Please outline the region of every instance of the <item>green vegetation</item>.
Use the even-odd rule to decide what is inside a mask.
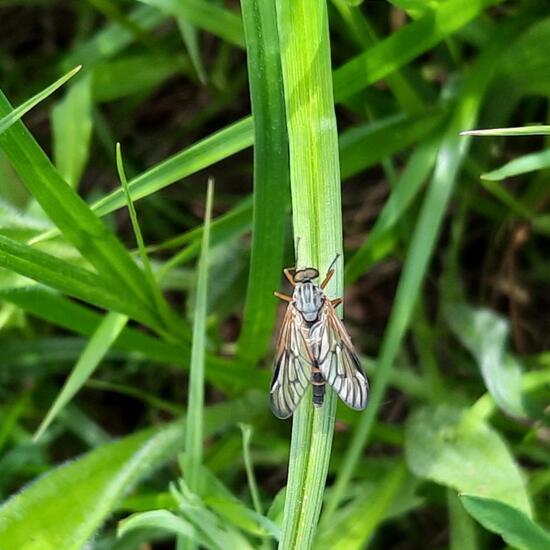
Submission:
[[[96,0],[73,2],[10,0],[0,6],[4,26],[0,50],[0,544],[1,550],[78,550],[90,542],[99,550],[232,549],[334,550],[444,548],[471,550],[505,547],[533,550],[550,548],[549,467],[550,352],[548,345],[550,203],[548,133],[550,9],[533,0],[240,0]],[[271,292],[284,288],[280,270],[297,262],[325,271],[337,252],[344,255],[327,290],[331,298],[344,297],[341,312],[371,381],[370,402],[363,413],[347,409],[329,389],[322,408],[314,409],[308,392],[291,421],[278,421],[269,410],[268,392],[275,337],[282,309]]]

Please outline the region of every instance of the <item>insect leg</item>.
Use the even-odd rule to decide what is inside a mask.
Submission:
[[[274,291],[274,295],[279,298],[285,301],[290,302],[292,301],[292,297],[282,293],[278,292],[279,291]]]
[[[296,284],[292,275],[291,272],[293,272],[297,269],[294,267],[290,267],[292,268],[284,268],[283,271],[284,274],[287,279],[294,288],[296,285]]]
[[[333,267],[340,255],[338,252],[330,265],[324,280],[323,281],[320,286],[321,289],[324,289],[328,284],[333,276],[335,271]]]
[[[330,301],[332,302],[333,307],[337,307],[339,305],[343,302],[342,298],[337,298]]]

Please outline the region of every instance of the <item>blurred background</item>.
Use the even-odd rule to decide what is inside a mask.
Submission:
[[[480,474],[496,469],[513,481],[511,502],[543,526],[549,524],[549,391],[550,297],[548,139],[542,130],[511,136],[458,137],[463,120],[481,128],[517,127],[548,122],[550,11],[545,2],[527,0],[471,2],[412,0],[351,2],[336,0],[328,3],[333,68],[341,71],[334,85],[346,88],[345,69],[353,58],[366,59],[365,68],[382,67],[384,78],[355,85],[336,106],[340,139],[346,288],[344,300],[345,322],[374,386],[376,364],[392,313],[406,258],[416,258],[408,269],[422,278],[420,294],[412,297],[410,326],[400,345],[374,428],[334,524],[320,530],[320,548],[502,548],[501,530],[487,526],[459,503],[457,492],[473,493]],[[252,127],[232,132],[232,125],[251,114],[246,52],[238,1],[195,0],[178,5],[178,1],[0,1],[0,89],[16,107],[74,67],[83,64],[79,74],[24,116],[23,122],[64,179],[90,206],[120,188],[114,146],[120,141],[128,180],[152,183],[135,204],[140,227],[164,296],[190,331],[196,303],[196,270],[208,177],[216,179],[212,220],[226,220],[212,235],[207,322],[207,408],[246,397],[254,389],[254,415],[243,419],[254,427],[250,451],[264,511],[277,524],[282,504],[272,504],[285,484],[291,423],[273,419],[266,399],[276,332],[284,308],[265,298],[269,337],[248,356],[236,352],[247,296],[251,244],[253,176]],[[127,327],[135,332],[109,346],[97,367],[36,443],[31,439],[78,360],[105,310],[84,299],[63,298],[63,308],[53,299],[62,296],[17,274],[5,261],[0,269],[0,491],[2,501],[62,463],[137,431],[180,418],[188,399],[188,350],[156,346],[163,338],[133,319]],[[126,497],[108,506],[93,528],[103,524],[93,548],[175,548],[172,535],[155,527],[115,537],[117,522],[134,512],[174,508],[167,485],[179,476],[176,445]],[[7,150],[0,151],[0,235],[23,244],[55,227],[34,198]],[[206,441],[204,463],[239,501],[252,508],[239,428],[231,423]],[[361,415],[339,406],[327,492],[335,479]],[[137,246],[125,202],[101,214],[106,224],[130,252]],[[32,246],[76,267],[89,265],[66,239],[55,235]],[[212,506],[209,510],[260,548],[260,534]],[[480,427],[471,438],[455,427],[462,413],[482,410]],[[281,268],[294,264],[289,210]],[[445,437],[457,443],[453,462],[438,445]],[[412,248],[413,239],[425,244],[426,268]],[[409,36],[384,48],[390,38],[416,24]],[[364,526],[350,540],[339,538],[357,525]],[[391,196],[394,209],[377,225]],[[430,235],[430,208],[434,206],[435,234]],[[410,44],[422,47],[409,56]]]

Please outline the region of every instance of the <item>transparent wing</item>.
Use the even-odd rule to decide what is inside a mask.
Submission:
[[[327,298],[321,311],[319,321],[311,328],[310,339],[315,342],[316,354],[318,362],[318,367],[327,383],[336,391],[341,399],[351,408],[361,410],[365,408],[367,403],[369,386],[367,378],[344,326],[338,317],[333,306]]]
[[[310,382],[312,364],[305,340],[301,332],[303,321],[301,314],[297,311],[293,305],[289,305],[284,318],[281,331],[270,392],[270,400],[273,413],[279,418],[287,418],[294,412],[305,392]]]

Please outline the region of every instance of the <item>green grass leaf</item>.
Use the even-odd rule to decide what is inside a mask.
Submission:
[[[38,429],[34,437],[35,442],[39,438],[68,403],[91,376],[126,324],[128,319],[125,315],[111,312],[107,314],[94,333],[56,399]]]
[[[350,97],[369,85],[383,78],[432,47],[467,24],[479,15],[481,11],[501,0],[471,0],[466,3],[462,0],[449,0],[440,4],[434,9],[416,21],[412,22],[395,32],[391,36],[370,49],[366,52],[356,57],[337,69],[334,76],[334,84],[337,102]]]
[[[150,306],[146,284],[141,272],[123,246],[90,209],[86,203],[70,188],[53,166],[43,151],[25,127],[19,121],[0,136],[0,147],[9,159],[24,184],[47,214],[65,236],[97,270],[107,283],[115,285],[124,284],[136,299]],[[0,116],[11,112],[11,105],[0,91]]]
[[[252,246],[247,295],[243,323],[238,343],[238,356],[253,364],[265,354],[272,336],[277,302],[272,293],[278,286],[280,281],[290,201],[288,143],[282,82],[281,64],[276,17],[275,1],[246,0],[241,3],[246,34],[249,81],[254,125],[254,192]]]
[[[129,181],[129,188],[133,202],[152,194],[176,181],[205,168],[252,145],[253,141],[253,123],[251,117],[247,117],[213,134],[171,157]],[[102,216],[125,205],[124,193],[121,188],[94,203],[92,208],[98,215]]]
[[[482,180],[495,181],[501,181],[507,178],[550,168],[550,150],[546,150],[526,155],[517,158],[496,169],[481,175]]]
[[[0,290],[0,298],[16,305],[31,315],[82,336],[91,337],[94,333],[102,319],[99,314],[46,289],[35,286],[30,288],[10,289]],[[190,347],[184,340],[177,343],[166,342],[137,330],[125,327],[114,345],[115,349],[125,350],[132,356],[165,365],[175,365],[188,370],[190,361]],[[266,371],[252,370],[245,365],[207,354],[206,363],[206,376],[209,382],[230,395],[242,394],[243,390],[253,388],[263,390],[268,386],[269,375]]]
[[[278,0],[277,8],[290,157],[291,190],[294,238],[300,240],[296,252],[297,267],[314,266],[322,273],[326,271],[337,253],[342,254],[342,224],[339,157],[331,73],[327,7],[324,0]],[[294,413],[282,537],[279,548],[311,548],[321,507],[331,449],[335,416],[336,398],[329,388],[322,408],[313,408],[310,389]],[[325,291],[331,298],[341,296],[343,291],[343,269],[337,264],[335,275]]]
[[[466,494],[461,494],[460,500],[471,516],[487,529],[502,536],[505,542],[511,546],[520,550],[544,550],[550,547],[550,534],[539,525],[533,521],[521,510],[504,502],[495,499]]]
[[[498,433],[476,415],[447,405],[435,407],[425,407],[416,411],[408,421],[406,429],[406,459],[413,473],[418,476],[469,494],[497,499],[516,507],[531,516],[531,508],[525,484],[520,471],[512,455]]]
[[[550,125],[528,125],[530,126],[505,128],[483,129],[461,131],[461,135],[466,136],[519,136],[542,135],[550,135]]]
[[[159,323],[155,314],[144,304],[137,301],[125,288],[118,285],[108,285],[96,274],[90,271],[59,259],[53,256],[2,236],[0,236],[0,266],[41,283],[54,288],[62,292],[102,308],[111,309],[125,314],[154,328],[159,328]]]
[[[100,447],[78,459],[51,471],[0,507],[0,548],[23,550],[80,550],[109,516],[121,499],[135,483],[163,464],[181,448],[183,422],[178,422],[157,430],[148,430]],[[208,409],[205,414],[205,435],[212,435],[231,423],[248,420],[265,406],[263,397],[255,395],[240,401],[226,403]]]
[[[159,9],[197,27],[201,28],[225,40],[229,43],[240,47],[244,47],[244,35],[242,21],[239,15],[214,3],[211,3],[204,0],[140,0],[141,2]]]
[[[484,93],[494,73],[497,56],[501,55],[501,49],[509,38],[509,31],[504,31],[479,58],[468,77],[459,101],[449,122],[439,149],[434,173],[421,209],[408,250],[408,254],[403,268],[390,318],[383,340],[368,407],[359,422],[339,472],[335,485],[327,502],[322,523],[329,523],[344,493],[370,434],[378,410],[384,397],[385,389],[402,342],[411,319],[429,262],[435,248],[441,225],[453,191],[460,167],[468,151],[468,141],[461,140],[458,134],[461,128],[473,124],[477,117]],[[441,5],[446,6],[454,2],[447,2]]]
[[[355,253],[346,264],[345,275],[345,284],[350,284],[359,278],[375,261],[379,261],[381,257],[378,251],[379,247],[384,245],[385,239],[405,213],[412,202],[429,176],[434,164],[439,144],[435,138],[419,146],[412,155],[376,221],[365,242]]]
[[[18,107],[14,109],[8,114],[0,118],[0,135],[39,103],[49,96],[64,84],[77,73],[81,68],[81,64],[73,69],[49,86],[42,91],[23,103]]]
[[[193,334],[189,380],[188,411],[185,438],[185,452],[183,466],[183,472],[189,488],[196,493],[201,493],[201,469],[203,454],[203,425],[204,385],[207,307],[210,234],[210,226],[213,198],[213,181],[209,180],[208,184],[201,252],[197,272],[197,287],[193,323]]]
[[[92,128],[92,80],[89,73],[79,78],[69,89],[64,99],[56,104],[52,112],[53,146],[55,164],[62,178],[73,188],[77,188],[88,159]]]

